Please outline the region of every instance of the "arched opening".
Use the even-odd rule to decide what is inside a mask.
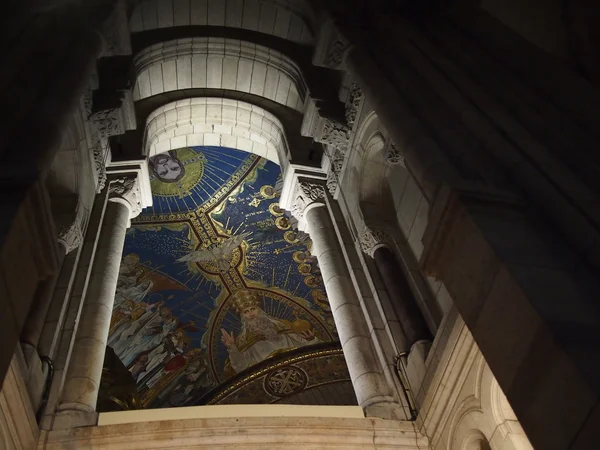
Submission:
[[[289,152],[283,127],[280,121],[273,115],[259,107],[243,102],[219,98],[191,98],[170,103],[159,108],[150,114],[147,121],[144,146],[146,154],[151,157],[160,153],[188,146],[216,146],[232,148],[246,151],[267,159],[281,166],[283,171],[288,166]]]
[[[135,407],[153,408],[232,403],[299,403],[356,404],[331,313],[317,260],[311,254],[311,240],[297,229],[295,220],[278,206],[283,186],[282,176],[291,158],[284,127],[277,117],[259,106],[224,98],[195,97],[164,104],[148,115],[144,136],[144,152],[149,158],[153,206],[140,213],[127,234],[109,337],[113,373],[120,372]],[[268,377],[268,373],[283,371],[295,381],[284,385]],[[104,389],[101,396],[105,410],[116,409]]]

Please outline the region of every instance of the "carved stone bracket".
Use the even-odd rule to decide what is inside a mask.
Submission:
[[[57,240],[57,242],[63,246],[65,250],[65,254],[67,254],[79,247],[83,241],[83,236],[81,228],[78,220],[74,220],[73,222],[67,225],[63,225],[59,226],[59,230]]]
[[[361,247],[364,253],[372,257],[377,249],[384,246],[389,246],[390,239],[386,232],[378,228],[365,227],[360,237],[360,241]]]
[[[325,187],[323,183],[316,180],[298,180],[295,187],[294,194],[294,202],[291,211],[293,216],[300,221],[303,217],[306,209],[309,205],[319,203],[324,204],[326,192],[325,191]]]
[[[109,190],[109,201],[116,202],[124,204],[128,207],[130,212],[129,219],[135,218],[141,213],[142,209],[140,186],[139,180],[137,176],[132,174],[133,175],[121,175],[110,179]]]

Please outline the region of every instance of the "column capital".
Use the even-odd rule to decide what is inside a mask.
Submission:
[[[108,201],[122,203],[129,208],[129,219],[128,226],[130,226],[130,220],[138,216],[144,208],[152,205],[152,197],[147,160],[130,160],[128,161],[113,162],[107,167],[108,193]]]
[[[138,175],[135,173],[130,174],[121,174],[110,176],[108,183],[108,201],[124,204],[129,210],[129,218],[128,227],[130,224],[130,220],[136,217],[141,213],[142,207],[140,184]]]
[[[299,221],[303,218],[306,211],[311,205],[325,204],[326,188],[325,184],[322,180],[314,179],[297,179],[293,194],[294,199],[291,211],[294,217]]]
[[[110,145],[109,141],[110,137],[119,135],[136,128],[136,121],[132,91],[128,90],[118,93],[121,102],[113,108],[103,109],[94,111],[94,93],[90,90],[84,97],[83,102],[84,108],[88,111],[90,142],[90,148],[94,158],[97,177],[97,192],[100,192],[105,187],[106,181],[106,167],[110,162]]]
[[[361,248],[363,252],[373,258],[375,252],[378,248],[385,247],[389,247],[390,238],[388,234],[383,230],[379,228],[365,227],[363,231],[360,236],[360,240]]]
[[[59,225],[59,230],[57,240],[57,242],[63,246],[65,250],[65,254],[67,254],[79,247],[83,241],[83,234],[79,222],[80,221],[76,219],[69,224],[63,224]]]

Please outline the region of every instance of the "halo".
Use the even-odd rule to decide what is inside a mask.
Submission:
[[[191,190],[202,180],[204,173],[204,165],[206,161],[206,157],[202,153],[191,148],[183,148],[169,152],[173,156],[182,164],[185,169],[185,174],[181,180],[171,183],[162,181],[152,173],[151,180],[151,187],[153,195],[165,197],[173,197],[177,196],[181,198],[185,197],[191,194]]]

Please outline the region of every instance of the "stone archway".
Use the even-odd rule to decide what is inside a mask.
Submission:
[[[149,156],[183,147],[204,145],[228,147],[243,150],[265,158],[278,164],[284,172],[289,163],[289,152],[283,127],[276,117],[259,107],[243,102],[220,98],[193,98],[169,103],[159,108],[149,115],[146,126],[144,152]]]

